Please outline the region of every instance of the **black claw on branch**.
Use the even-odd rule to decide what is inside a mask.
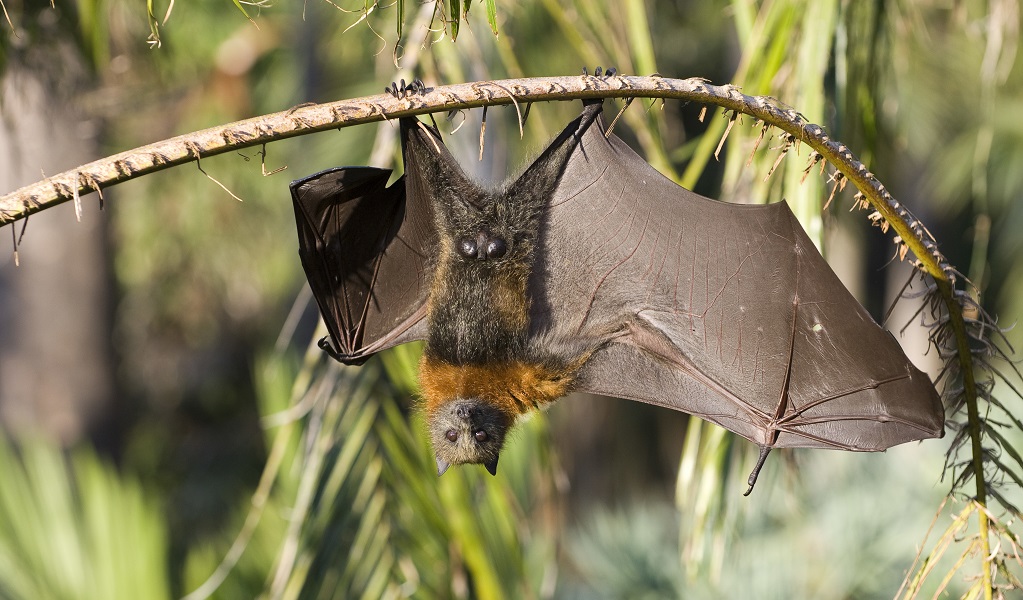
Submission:
[[[594,77],[603,79],[607,79],[616,75],[617,69],[613,67],[609,67],[605,72],[601,66],[597,66],[594,71]],[[583,66],[582,73],[585,76],[590,76],[587,68]]]
[[[384,88],[386,93],[397,99],[404,99],[414,95],[421,95],[426,93],[428,89],[424,82],[417,78],[410,83],[406,84],[405,80],[401,78],[400,83],[392,82],[390,86]]]

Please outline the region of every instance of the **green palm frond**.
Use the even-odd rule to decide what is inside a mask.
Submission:
[[[433,598],[458,597],[468,593],[479,598],[534,597],[543,584],[544,566],[553,560],[554,545],[531,525],[540,491],[551,488],[550,462],[523,440],[544,435],[545,421],[541,416],[528,423],[502,456],[502,470],[497,478],[471,467],[453,469],[438,480],[421,419],[410,412],[410,366],[415,364],[416,347],[399,349],[361,367],[340,367],[313,349],[301,371],[292,378],[271,359],[259,369],[289,383],[262,384],[270,447],[283,443],[288,448],[279,460],[269,462],[272,489],[266,509],[288,512],[287,524],[272,519],[264,527],[262,547],[270,539],[277,549],[267,587],[271,598],[371,598],[413,595]],[[199,598],[219,588],[208,584]],[[223,589],[231,589],[229,572]]]
[[[88,449],[80,448],[66,456],[57,444],[37,439],[16,443],[0,439],[0,467],[4,480],[0,490],[0,596],[13,599],[48,598],[74,600],[88,598],[130,599],[135,598],[166,598],[169,592],[167,534],[160,507],[131,477],[120,475]]]

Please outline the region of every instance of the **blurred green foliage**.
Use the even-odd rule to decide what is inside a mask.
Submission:
[[[119,186],[109,200],[118,295],[115,337],[122,383],[131,407],[119,475],[82,449],[66,460],[44,443],[0,447],[0,589],[9,597],[151,597],[217,589],[215,597],[563,597],[673,597],[677,595],[842,598],[891,597],[943,495],[940,442],[869,457],[794,452],[770,465],[751,500],[739,498],[751,449],[701,421],[627,446],[614,441],[639,411],[620,402],[604,411],[607,430],[588,438],[630,453],[596,465],[571,440],[584,425],[565,402],[522,426],[504,455],[497,479],[465,467],[437,480],[414,407],[417,348],[401,348],[359,369],[339,368],[307,348],[315,319],[302,288],[287,181],[340,164],[394,165],[396,126],[387,123],[282,141],[259,152],[224,155]],[[408,3],[331,2],[177,5],[103,0],[36,4],[4,0],[15,29],[0,36],[0,64],[29,61],[32,46],[58,34],[72,39],[95,75],[77,110],[102,123],[110,152],[295,105],[375,94],[389,81],[419,75],[431,84],[579,72],[580,66],[613,65],[625,73],[701,76],[779,98],[848,143],[893,191],[931,226],[947,254],[1012,315],[1022,314],[1018,253],[1023,188],[1017,1],[669,0]],[[862,215],[845,215],[849,193],[821,214],[832,184],[815,174],[803,180],[804,161],[791,156],[766,180],[777,157],[769,138],[749,161],[760,128],[739,121],[715,161],[726,120],[695,107],[645,101],[632,106],[619,130],[662,172],[705,194],[735,201],[788,199],[810,232],[827,248],[826,230],[862,234]],[[522,143],[498,144],[514,137],[514,111],[490,111],[485,162],[475,162],[479,113],[437,118],[445,132],[469,121],[448,143],[466,164],[497,178],[541,146],[579,106],[534,106]],[[857,279],[872,280],[891,254],[868,237]],[[682,460],[665,471],[642,458],[659,454]],[[864,299],[877,313],[884,287],[874,285]],[[628,486],[591,485],[582,477],[615,478]]]
[[[0,596],[12,599],[99,599],[168,598],[170,589],[167,556],[167,526],[162,517],[160,505],[135,477],[122,474],[87,448],[78,448],[66,456],[54,441],[35,438],[18,441],[0,440],[0,468],[4,481],[0,489]]]

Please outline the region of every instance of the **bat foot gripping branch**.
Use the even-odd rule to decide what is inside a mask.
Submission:
[[[749,489],[742,495],[747,496],[752,492],[760,472],[765,463],[767,457],[771,450],[771,447],[765,446],[760,446],[760,454],[756,464],[748,479]]]
[[[414,95],[421,95],[426,93],[428,89],[423,81],[417,78],[407,85],[404,79],[400,79],[400,85],[393,81],[390,86],[383,89],[386,93],[397,99],[404,99]]]
[[[606,71],[603,71],[601,66],[597,66],[594,71],[594,77],[606,79],[612,77],[617,73],[617,69],[614,67],[609,67]],[[588,69],[584,66],[581,73],[585,76],[589,76]]]

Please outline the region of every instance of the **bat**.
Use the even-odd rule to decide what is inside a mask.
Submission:
[[[705,418],[740,435],[761,447],[760,459],[749,479],[750,492],[770,450],[781,446],[879,451],[903,442],[943,436],[943,406],[930,380],[910,362],[892,335],[879,327],[828,266],[784,202],[768,205],[737,205],[704,198],[666,179],[605,127],[600,101],[590,103],[519,176],[495,188],[468,178],[444,146],[438,131],[415,118],[400,119],[404,175],[388,188],[390,170],[362,167],[334,168],[291,183],[301,260],[329,334],[319,345],[341,363],[360,364],[378,351],[414,340],[426,340],[419,372],[426,422],[440,475],[452,464],[481,463],[494,475],[503,443],[517,419],[576,390],[650,403]]]

